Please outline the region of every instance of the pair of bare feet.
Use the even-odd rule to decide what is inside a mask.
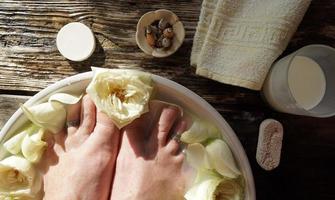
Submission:
[[[182,199],[185,188],[185,182],[182,170],[182,165],[184,157],[177,142],[170,138],[172,133],[180,133],[184,131],[186,123],[180,119],[181,114],[178,108],[159,102],[150,102],[150,111],[119,131],[111,120],[104,114],[96,111],[96,107],[90,98],[86,95],[80,104],[70,107],[68,115],[68,121],[80,119],[80,125],[76,127],[71,127],[47,140],[51,143],[44,156],[41,166],[44,177],[44,200],[80,200],[104,199],[121,200],[175,200]]]

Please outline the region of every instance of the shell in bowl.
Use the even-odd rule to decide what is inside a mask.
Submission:
[[[136,40],[137,44],[141,50],[147,54],[151,55],[155,57],[166,57],[176,52],[183,42],[185,37],[185,31],[182,23],[176,15],[172,12],[168,10],[164,9],[159,9],[161,10],[151,11],[143,15],[138,22],[137,27],[136,36]],[[145,34],[146,27],[150,25],[154,22],[161,19],[164,19],[172,26],[174,34],[171,45],[168,49],[164,49],[154,48],[148,44]]]

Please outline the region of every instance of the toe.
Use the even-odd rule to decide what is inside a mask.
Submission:
[[[180,121],[179,121],[175,127],[174,134],[173,138],[169,141],[166,147],[167,151],[172,154],[175,155],[178,153],[181,147],[180,144],[180,136],[186,129],[186,125],[187,127],[186,121],[182,120]]]
[[[180,146],[178,142],[175,140],[173,139],[169,141],[165,148],[166,148],[166,149],[169,154],[176,155],[180,148]]]
[[[115,147],[118,147],[119,140],[120,136],[120,132],[118,128],[117,128],[112,120],[105,114],[101,112],[97,112],[96,118],[97,120],[96,125],[93,132],[88,139],[90,144],[92,145],[91,147],[95,149],[98,148],[105,147],[109,149],[115,149]]]
[[[81,103],[76,103],[78,104],[70,105],[68,106],[67,111],[67,123],[70,124],[75,124],[75,122],[80,122],[81,107]],[[67,134],[70,135],[72,135],[77,131],[79,124],[78,125],[68,126],[67,130]]]
[[[53,139],[48,140],[52,143],[49,144],[53,146],[53,148],[57,154],[58,155],[59,155],[64,152],[66,148],[65,147],[65,142],[68,138],[66,134],[65,135],[65,131],[62,131],[56,134],[53,134]]]
[[[183,153],[179,153],[178,155],[174,157],[174,158],[176,165],[180,165],[184,162],[185,158],[185,155]]]
[[[183,119],[184,120],[180,120],[176,126],[175,130],[174,131],[175,134],[177,135],[181,135],[187,128],[187,122]]]
[[[109,116],[108,118],[108,115],[102,112],[98,111],[96,114],[96,127],[107,127],[109,128],[114,127],[112,128],[116,127],[113,121]]]
[[[81,105],[81,120],[80,125],[78,130],[78,134],[88,135],[88,134],[92,133],[95,126],[96,120],[96,108],[94,103],[87,94],[83,98]]]
[[[168,136],[175,122],[180,116],[181,113],[180,112],[178,108],[171,106],[164,108],[161,113],[159,120],[157,124],[157,128],[153,131],[157,132],[157,135],[155,139],[155,134],[152,134],[155,140],[157,137],[158,143],[158,145],[161,147],[165,146],[167,141]]]
[[[45,135],[44,139],[47,144],[47,148],[45,150],[43,154],[40,162],[36,164],[36,166],[44,175],[48,170],[49,166],[55,165],[58,161],[58,157],[63,153],[64,153],[64,148],[58,144],[56,142],[54,137],[52,133],[50,134],[45,134]]]
[[[149,114],[148,113],[141,116],[141,117],[135,120],[130,124],[123,128],[122,131],[129,142],[137,152],[141,152],[143,151],[139,149],[143,149],[148,139],[148,122],[150,122],[150,119],[148,118]]]

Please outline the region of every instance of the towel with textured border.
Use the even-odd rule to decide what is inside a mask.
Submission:
[[[311,1],[312,0],[210,0],[204,0],[197,29],[194,40],[191,57],[191,65],[196,66],[196,74],[203,76],[228,84],[244,87],[255,90],[260,90],[269,69],[271,65],[279,55],[283,52],[303,17]]]

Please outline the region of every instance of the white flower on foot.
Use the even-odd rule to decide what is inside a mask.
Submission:
[[[148,111],[148,102],[152,93],[151,78],[149,74],[143,72],[132,70],[108,69],[100,69],[94,68],[95,74],[93,79],[86,90],[98,109],[108,115],[119,129],[127,125],[144,113]]]

